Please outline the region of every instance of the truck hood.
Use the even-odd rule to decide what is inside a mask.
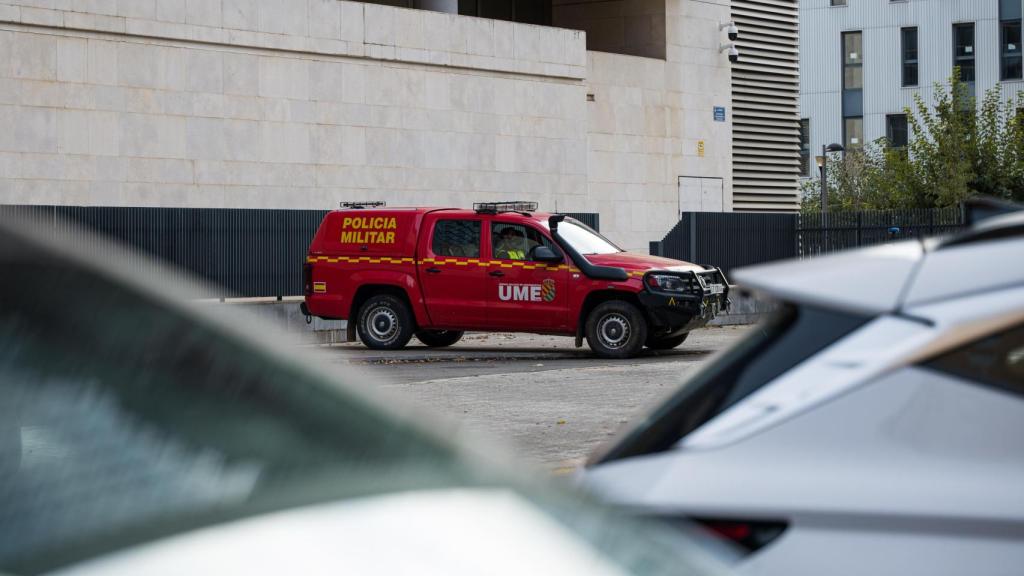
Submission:
[[[620,252],[611,254],[598,254],[584,255],[590,262],[596,265],[615,267],[620,267],[630,272],[634,271],[659,270],[686,271],[702,271],[702,267],[683,261],[631,252]]]

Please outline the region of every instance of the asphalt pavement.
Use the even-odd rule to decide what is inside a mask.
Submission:
[[[697,329],[678,349],[647,353],[630,360],[597,359],[586,346],[575,348],[573,338],[522,334],[469,334],[452,348],[427,349],[415,340],[405,349],[397,351],[372,351],[356,343],[330,346],[327,353],[337,352],[338,363],[366,366],[383,381],[382,387],[439,413],[461,420],[470,430],[477,430],[508,446],[522,457],[555,471],[566,471],[581,465],[592,451],[614,436],[624,425],[680,386],[688,375],[716,352],[732,344],[748,330],[744,325]]]

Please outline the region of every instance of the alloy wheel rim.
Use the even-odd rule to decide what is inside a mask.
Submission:
[[[367,317],[369,330],[372,336],[376,339],[385,342],[389,341],[395,337],[399,330],[399,324],[397,316],[393,310],[384,306],[380,306],[371,310]]]
[[[629,340],[631,331],[628,319],[623,315],[619,313],[611,313],[602,317],[598,324],[597,330],[598,336],[602,344],[608,348],[613,349],[617,349],[623,347]]]

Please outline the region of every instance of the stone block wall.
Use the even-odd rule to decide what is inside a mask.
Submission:
[[[329,0],[0,0],[0,203],[43,204],[283,208],[330,208],[345,200],[385,200],[391,205],[469,205],[483,200],[536,199],[545,210],[601,213],[602,231],[627,248],[641,250],[672,227],[677,176],[706,169],[686,153],[704,133],[687,115],[694,109],[701,115],[718,90],[728,92],[728,76],[686,72],[708,54],[680,49],[686,42],[679,6],[692,0],[668,0],[666,60],[586,52],[584,32],[378,5]],[[728,162],[728,153],[716,143],[708,148],[718,163]]]
[[[329,208],[340,200],[383,198],[394,204],[457,204],[525,195],[568,210],[586,193],[584,90],[580,83],[585,71],[583,35],[572,31],[334,0],[221,0],[91,2],[87,13],[76,11],[83,2],[19,0],[0,4],[0,125],[12,128],[0,131],[0,202],[210,207]]]

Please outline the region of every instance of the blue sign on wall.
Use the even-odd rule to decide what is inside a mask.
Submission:
[[[719,122],[726,122],[726,108],[717,106],[714,109],[714,121]]]

